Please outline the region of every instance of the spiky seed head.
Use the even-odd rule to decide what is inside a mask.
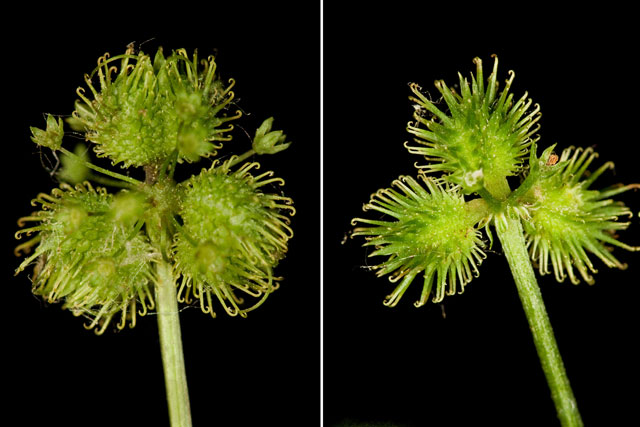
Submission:
[[[517,174],[538,127],[534,126],[540,118],[539,105],[530,110],[532,102],[526,93],[516,101],[509,92],[514,76],[512,71],[503,91],[499,95],[497,75],[498,60],[496,56],[493,68],[485,89],[482,62],[478,57],[474,61],[477,67],[476,75],[471,74],[471,82],[459,74],[460,93],[456,93],[442,81],[437,81],[436,85],[448,108],[448,112],[443,111],[424,95],[416,83],[410,86],[415,96],[409,98],[416,103],[415,121],[408,124],[408,131],[415,136],[414,140],[418,145],[405,145],[410,153],[424,156],[429,163],[417,166],[426,172],[435,173],[444,172],[445,179],[460,186],[465,193],[472,193],[484,186],[492,193],[505,177]]]
[[[175,237],[173,248],[177,272],[183,276],[180,297],[188,302],[192,296],[199,298],[203,311],[214,315],[212,300],[216,297],[229,315],[243,315],[263,302],[265,297],[276,288],[279,278],[273,276],[273,270],[286,253],[288,240],[293,236],[284,210],[294,213],[291,199],[264,191],[268,184],[276,183],[281,185],[285,182],[278,178],[272,178],[272,171],[255,176],[249,172],[260,165],[248,162],[235,171],[230,171],[230,160],[222,164],[216,163],[209,169],[181,184],[182,198],[180,202],[179,215],[182,223]],[[240,308],[243,301],[237,294],[237,290],[258,300],[255,306]]]
[[[37,233],[33,238],[16,249],[17,253],[29,253],[33,248],[33,253],[23,261],[15,273],[21,272],[36,260],[33,278],[33,293],[43,296],[49,303],[63,302],[63,307],[72,311],[75,315],[90,318],[89,328],[95,328],[97,334],[104,332],[114,316],[120,313],[119,330],[125,327],[127,321],[134,327],[137,314],[143,314],[154,305],[151,284],[153,271],[151,263],[158,255],[144,236],[129,223],[116,220],[109,214],[114,198],[102,188],[94,189],[88,182],[72,187],[66,184],[48,194],[41,194],[33,201],[43,208],[30,216],[19,219],[19,225],[24,226],[26,222],[38,222],[37,226],[22,229],[16,234],[16,238]]]
[[[583,149],[571,147],[563,151],[559,158],[555,157],[554,173],[540,178],[522,199],[530,216],[524,223],[527,242],[533,261],[537,263],[541,274],[548,274],[552,266],[557,281],[562,281],[568,276],[573,283],[580,283],[575,271],[588,283],[592,284],[594,280],[591,274],[597,272],[588,254],[594,255],[610,267],[622,268],[626,267],[611,252],[609,245],[620,247],[629,250],[640,250],[616,240],[615,232],[628,228],[629,222],[619,222],[617,218],[632,215],[629,209],[620,202],[613,201],[611,197],[639,186],[638,185],[616,186],[599,191],[590,189],[595,180],[605,171],[613,166],[612,162],[606,163],[590,174],[586,171],[597,156],[592,148]]]
[[[114,164],[121,164],[125,167],[146,165],[168,158],[174,150],[178,149],[178,160],[191,162],[203,157],[214,155],[221,146],[218,142],[232,139],[224,134],[233,129],[231,125],[224,127],[224,123],[240,117],[240,112],[228,117],[223,111],[233,99],[233,80],[225,87],[216,73],[216,64],[212,56],[202,61],[203,67],[198,61],[197,51],[190,59],[184,49],[176,50],[167,59],[160,48],[153,59],[142,52],[135,54],[131,47],[125,54],[111,58],[106,54],[98,60],[98,66],[92,75],[84,78],[93,98],[89,99],[82,88],[78,89],[79,99],[70,122],[74,128],[86,132],[86,138],[96,144],[95,150],[99,156],[109,157]],[[92,80],[96,74],[99,84],[97,89]],[[115,65],[118,59],[120,63],[119,70]]]
[[[424,280],[421,298],[414,304],[418,307],[425,304],[431,295],[434,281],[436,286],[433,302],[440,302],[446,295],[452,295],[464,288],[478,272],[477,267],[485,257],[480,233],[475,227],[477,220],[476,215],[468,209],[463,197],[453,186],[438,180],[424,178],[421,174],[422,184],[410,177],[404,176],[392,183],[395,188],[382,189],[372,195],[370,202],[364,206],[364,210],[374,210],[388,216],[389,220],[357,218],[352,221],[354,225],[358,223],[367,225],[354,229],[353,236],[364,235],[367,241],[364,245],[376,247],[370,256],[388,256],[387,260],[374,267],[378,276],[390,275],[390,282],[401,282],[385,301],[385,305],[395,306],[416,276],[422,273]]]

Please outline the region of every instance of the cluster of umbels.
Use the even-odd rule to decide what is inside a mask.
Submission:
[[[640,186],[636,184],[615,186],[598,191],[591,188],[595,180],[613,164],[607,163],[590,173],[588,169],[597,156],[593,149],[570,148],[557,155],[550,146],[538,157],[536,147],[540,108],[525,95],[516,100],[509,91],[514,75],[512,71],[503,90],[499,93],[497,75],[497,57],[485,88],[481,59],[475,58],[476,72],[470,80],[459,75],[459,94],[439,80],[435,83],[449,111],[439,109],[415,83],[410,85],[413,94],[410,98],[415,104],[414,121],[408,124],[407,131],[415,136],[414,142],[404,144],[410,153],[421,155],[428,163],[415,165],[419,169],[418,179],[402,177],[392,183],[395,188],[379,189],[364,206],[365,211],[374,210],[383,216],[375,218],[355,218],[352,236],[365,236],[365,245],[376,248],[368,256],[387,256],[385,261],[373,267],[379,276],[390,275],[388,280],[400,283],[385,301],[385,305],[394,306],[419,274],[425,278],[422,293],[415,306],[423,306],[430,296],[433,302],[441,302],[444,296],[461,292],[478,271],[477,267],[484,258],[485,244],[480,231],[483,227],[489,240],[493,242],[490,226],[503,227],[507,218],[521,218],[531,258],[541,274],[549,274],[552,269],[559,282],[568,276],[573,283],[579,283],[581,278],[591,285],[596,271],[591,260],[594,256],[610,267],[625,268],[611,252],[611,245],[632,251],[640,249],[618,241],[616,232],[628,228],[629,222],[620,222],[618,218],[631,215],[630,209],[610,197]],[[506,177],[521,176],[521,186],[511,191]]]
[[[16,248],[16,255],[27,255],[15,274],[33,265],[33,292],[51,303],[60,302],[75,315],[89,318],[86,327],[103,334],[115,316],[120,315],[117,327],[135,326],[137,317],[153,310],[157,277],[155,263],[171,263],[180,302],[192,303],[197,298],[203,311],[215,316],[213,300],[217,300],[228,314],[241,316],[263,303],[281,279],[274,274],[274,269],[287,252],[287,244],[292,235],[289,217],[295,214],[292,200],[273,189],[284,184],[282,179],[273,177],[273,172],[256,173],[258,162],[244,162],[252,155],[273,154],[290,146],[282,131],[271,131],[273,118],[267,119],[257,130],[250,150],[239,156],[233,155],[223,162],[215,160],[199,174],[179,184],[173,180],[176,165],[215,156],[224,141],[231,140],[232,121],[242,116],[239,111],[229,113],[233,98],[233,79],[226,84],[217,73],[214,57],[198,60],[197,51],[190,58],[182,48],[165,57],[161,48],[153,58],[130,47],[124,54],[112,57],[106,54],[99,59],[97,68],[84,78],[91,97],[80,87],[74,112],[66,121],[76,134],[80,133],[97,154],[124,168],[140,167],[146,176],[143,181],[90,163],[87,146],[79,143],[72,152],[63,147],[64,120],[48,115],[45,129],[32,128],[32,141],[60,154],[62,166],[56,174],[61,184],[49,194],[41,193],[31,203],[40,209],[20,219],[16,238],[31,237]],[[254,302],[247,304],[238,292]],[[117,190],[112,194],[105,187]]]

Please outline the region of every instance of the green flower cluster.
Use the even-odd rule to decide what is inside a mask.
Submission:
[[[207,170],[180,185],[185,193],[180,202],[179,214],[182,221],[181,232],[176,234],[173,249],[177,270],[182,276],[181,295],[186,285],[188,290],[182,299],[189,301],[191,295],[199,298],[204,312],[214,313],[211,306],[212,294],[216,296],[229,315],[244,315],[263,302],[265,297],[275,289],[278,278],[273,276],[273,268],[284,256],[287,250],[287,242],[293,235],[288,217],[282,214],[283,209],[295,213],[289,198],[261,192],[261,188],[272,183],[285,184],[280,178],[272,178],[273,172],[267,172],[254,177],[248,171],[259,166],[257,163],[248,163],[231,173],[229,166],[231,160]],[[243,300],[236,295],[236,290],[253,297],[263,296],[254,307],[242,310],[238,306]]]
[[[18,231],[16,237],[37,234],[15,250],[20,255],[34,251],[19,266],[17,273],[34,264],[33,291],[51,302],[62,302],[64,308],[90,319],[87,326],[102,334],[115,315],[120,313],[119,329],[154,308],[159,281],[171,270],[173,286],[180,287],[179,302],[192,303],[192,296],[198,298],[203,311],[215,315],[212,302],[214,294],[229,315],[244,315],[263,303],[281,279],[272,272],[286,253],[288,240],[292,237],[289,216],[295,213],[291,198],[269,192],[270,188],[285,183],[270,172],[253,175],[249,172],[260,167],[257,162],[244,162],[250,155],[278,153],[289,146],[282,131],[271,130],[273,118],[268,119],[257,129],[250,149],[240,156],[231,156],[224,164],[215,159],[209,168],[179,184],[174,181],[176,165],[216,155],[222,141],[230,141],[233,127],[224,123],[240,118],[240,112],[229,116],[225,113],[233,98],[233,79],[227,86],[218,78],[213,56],[200,61],[196,52],[190,59],[183,48],[166,57],[160,48],[153,58],[130,47],[124,54],[113,57],[106,54],[98,60],[98,68],[84,78],[93,97],[89,99],[82,88],[77,91],[79,98],[69,123],[75,131],[82,132],[99,157],[107,157],[113,165],[144,168],[144,181],[91,164],[87,147],[78,144],[72,152],[62,146],[64,132],[62,120],[48,115],[46,129],[31,128],[35,144],[60,152],[62,166],[56,176],[64,183],[49,194],[40,194],[33,202],[42,209],[18,221],[21,227],[31,220],[39,225]],[[255,299],[255,304],[246,304],[236,291]],[[115,195],[102,187],[94,187],[90,181],[116,189]]]
[[[563,151],[550,175],[537,181],[523,196],[520,202],[526,206],[528,217],[524,222],[525,235],[533,261],[537,262],[540,274],[548,274],[550,263],[558,281],[563,281],[568,275],[572,283],[576,284],[580,282],[573,269],[577,269],[581,277],[589,284],[594,284],[594,279],[589,273],[597,273],[587,253],[591,253],[610,267],[623,268],[625,267],[611,252],[607,244],[633,251],[635,248],[618,241],[614,236],[617,231],[626,229],[631,223],[618,221],[620,217],[632,216],[631,211],[620,202],[612,201],[611,197],[639,186],[638,185],[616,186],[599,191],[589,188],[602,173],[614,165],[608,162],[590,174],[586,173],[590,164],[598,155],[590,148],[584,149],[571,147]]]
[[[460,293],[478,272],[477,267],[486,256],[482,249],[484,245],[479,231],[474,228],[475,222],[473,213],[466,208],[464,199],[458,192],[452,191],[451,185],[421,176],[426,189],[411,177],[404,176],[392,182],[402,193],[392,189],[383,189],[374,194],[369,204],[365,205],[365,210],[375,210],[389,215],[397,221],[385,221],[356,218],[353,223],[369,224],[374,226],[356,228],[352,234],[367,236],[366,246],[373,246],[377,248],[370,256],[389,256],[387,261],[374,267],[379,277],[391,273],[390,281],[395,282],[402,280],[395,290],[385,301],[386,306],[395,306],[415,277],[422,272],[424,276],[424,285],[420,299],[415,304],[417,308],[428,301],[435,280],[437,284],[433,302],[441,302],[445,294],[452,295],[456,293],[456,282],[460,282]]]
[[[226,87],[216,74],[216,64],[212,56],[202,62],[205,68],[200,69],[196,53],[191,60],[184,49],[178,50],[166,58],[160,48],[153,59],[141,52],[136,55],[131,47],[125,54],[111,58],[107,54],[99,59],[96,71],[100,85],[99,92],[94,86],[89,75],[85,79],[94,99],[87,98],[83,89],[78,89],[79,100],[73,113],[72,127],[85,131],[87,139],[95,143],[95,149],[99,156],[109,157],[114,164],[121,163],[124,167],[145,165],[166,158],[177,148],[179,161],[193,161],[216,154],[215,150],[222,147],[215,142],[231,140],[224,134],[232,130],[233,126],[221,127],[224,123],[241,117],[239,111],[233,116],[220,115],[225,107],[233,100],[233,79]],[[120,61],[119,73],[113,65],[116,59]]]
[[[38,259],[33,278],[33,293],[44,296],[49,303],[64,301],[63,307],[70,310],[74,315],[91,318],[89,329],[99,325],[97,332],[102,333],[115,314],[121,313],[121,320],[117,328],[122,329],[128,319],[132,327],[136,324],[137,305],[141,304],[141,314],[154,307],[153,290],[151,286],[153,275],[152,264],[160,255],[140,230],[134,226],[136,219],[132,217],[122,217],[118,207],[118,200],[101,188],[95,189],[88,183],[74,187],[64,184],[50,195],[41,194],[33,201],[43,208],[30,216],[19,219],[19,224],[23,225],[27,222],[39,222],[37,226],[20,230],[15,237],[38,232],[37,236],[17,248],[18,254],[37,244],[33,254],[22,262],[17,271],[22,271],[34,260]]]
[[[424,156],[430,162],[419,167],[426,172],[444,172],[445,179],[459,185],[465,193],[477,192],[483,186],[492,191],[502,188],[504,177],[518,174],[528,148],[535,140],[531,138],[539,128],[536,124],[540,117],[539,106],[528,112],[532,102],[526,93],[515,102],[509,91],[515,75],[511,72],[504,89],[498,97],[497,69],[498,63],[496,59],[486,88],[484,87],[482,61],[476,57],[477,75],[471,75],[471,82],[459,75],[460,94],[456,93],[442,81],[437,81],[436,86],[442,95],[449,110],[449,114],[445,114],[423,95],[416,84],[410,85],[415,97],[409,98],[416,103],[415,122],[408,125],[408,131],[416,136],[417,146],[407,146],[408,152]],[[431,119],[425,117],[425,113],[433,115]]]
[[[444,296],[455,294],[459,282],[461,291],[477,272],[476,266],[484,257],[481,228],[485,227],[489,240],[493,240],[489,226],[506,227],[507,219],[517,218],[523,222],[529,251],[541,274],[550,273],[551,265],[559,282],[568,275],[573,284],[579,282],[575,269],[587,283],[594,283],[591,274],[596,271],[589,257],[589,252],[610,267],[625,267],[611,253],[609,244],[629,250],[639,250],[616,240],[616,232],[630,225],[617,219],[631,213],[621,202],[615,202],[609,198],[639,185],[616,186],[599,191],[591,189],[591,185],[612,163],[606,164],[589,175],[588,168],[597,155],[590,149],[567,149],[559,156],[553,153],[554,146],[547,148],[539,158],[536,154],[536,132],[541,110],[525,94],[516,100],[509,92],[514,76],[512,71],[502,92],[498,92],[497,57],[485,87],[481,60],[475,58],[476,74],[469,80],[459,75],[459,94],[440,80],[435,85],[446,103],[447,111],[435,106],[415,83],[410,86],[414,96],[409,97],[415,104],[414,122],[410,122],[407,131],[415,136],[414,144],[404,144],[410,153],[421,155],[428,163],[417,166],[423,185],[413,178],[403,177],[392,184],[402,192],[392,189],[380,189],[363,209],[383,213],[389,219],[372,219],[356,218],[352,223],[368,225],[356,228],[352,234],[366,236],[366,245],[376,248],[369,256],[384,256],[389,258],[372,268],[381,276],[389,274],[392,282],[402,280],[384,304],[394,306],[418,274],[424,277],[423,292],[416,306],[422,306],[431,294],[434,280],[437,284],[433,302],[440,302]],[[507,180],[510,176],[521,176],[521,185],[512,191]]]

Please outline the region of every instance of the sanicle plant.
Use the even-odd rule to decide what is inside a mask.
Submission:
[[[392,183],[392,187],[378,190],[364,207],[365,211],[378,211],[378,218],[355,218],[353,235],[365,236],[365,245],[375,248],[369,256],[385,256],[385,260],[372,268],[381,276],[389,275],[389,280],[398,284],[384,302],[388,306],[395,306],[413,281],[421,276],[422,292],[415,305],[422,306],[430,300],[440,302],[445,296],[460,293],[478,272],[487,246],[493,243],[491,228],[495,230],[511,269],[560,421],[563,426],[582,426],[582,420],[554,336],[534,273],[534,264],[542,275],[553,272],[558,282],[568,278],[574,285],[582,281],[593,284],[594,259],[598,258],[608,267],[625,268],[611,252],[612,245],[631,251],[640,250],[617,240],[616,233],[628,227],[629,222],[619,222],[618,218],[632,215],[629,209],[611,197],[640,186],[636,184],[614,186],[598,191],[592,186],[601,174],[612,167],[610,161],[592,170],[592,164],[597,157],[592,148],[568,148],[556,154],[554,145],[537,154],[539,105],[533,106],[527,94],[517,99],[509,92],[514,76],[511,72],[504,88],[499,93],[496,58],[486,86],[481,59],[475,58],[476,73],[468,79],[459,74],[459,91],[455,91],[442,81],[437,81],[436,86],[446,104],[446,109],[436,106],[415,83],[410,85],[415,105],[414,121],[408,124],[408,132],[415,136],[414,142],[404,144],[410,153],[422,156],[427,162],[418,165],[417,178],[402,176]],[[510,184],[507,178],[520,176],[519,184]],[[489,239],[483,240],[482,229]]]
[[[245,161],[252,155],[274,154],[288,147],[282,131],[271,131],[273,118],[265,120],[255,133],[251,148],[242,155],[212,161],[200,173],[178,184],[173,178],[177,165],[214,157],[224,141],[231,141],[232,122],[242,115],[233,108],[233,80],[221,80],[213,57],[202,59],[181,49],[166,57],[160,48],[153,57],[129,47],[123,55],[99,57],[97,69],[85,77],[87,89],[78,88],[75,109],[66,121],[76,139],[80,136],[90,143],[98,157],[106,157],[114,165],[140,173],[140,179],[92,164],[86,147],[80,143],[72,151],[62,146],[65,120],[48,115],[45,129],[31,128],[33,142],[60,155],[59,188],[38,195],[31,203],[40,210],[20,219],[16,238],[31,237],[15,249],[17,255],[27,255],[15,274],[33,265],[32,283],[34,293],[87,319],[85,326],[100,335],[112,325],[118,329],[135,326],[139,316],[152,312],[157,315],[171,426],[191,426],[190,412],[177,303],[199,304],[203,312],[215,317],[219,306],[227,315],[244,317],[277,288],[280,280],[273,271],[287,251],[287,244],[292,235],[289,217],[295,213],[291,199],[269,190],[285,183],[270,172],[258,173],[259,163]]]

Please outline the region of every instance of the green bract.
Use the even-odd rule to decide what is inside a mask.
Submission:
[[[437,285],[433,302],[441,302],[446,292],[450,296],[456,293],[456,283],[460,282],[460,293],[478,271],[476,266],[485,258],[480,232],[475,229],[476,217],[465,205],[463,197],[449,185],[422,177],[426,185],[426,189],[411,177],[404,176],[392,183],[402,192],[391,189],[383,189],[374,194],[364,209],[379,211],[392,217],[397,221],[383,221],[357,218],[353,221],[374,226],[356,228],[352,234],[367,236],[366,246],[373,246],[377,249],[369,256],[381,255],[390,257],[383,263],[374,267],[379,277],[390,273],[391,282],[402,280],[395,290],[385,301],[385,305],[395,306],[417,274],[423,273],[424,283],[421,298],[415,304],[417,308],[427,302],[435,280]]]
[[[239,112],[232,116],[226,116],[222,111],[233,99],[233,79],[226,88],[216,74],[216,65],[212,56],[204,60],[200,68],[196,52],[190,60],[185,50],[178,50],[166,59],[160,48],[153,59],[141,52],[135,55],[130,48],[125,54],[111,58],[107,54],[99,59],[96,71],[100,91],[95,88],[89,75],[85,79],[94,99],[86,98],[84,89],[78,89],[79,98],[71,122],[74,127],[85,131],[87,139],[97,144],[95,149],[99,156],[109,157],[114,164],[121,163],[125,166],[142,166],[167,158],[177,148],[179,160],[195,161],[202,157],[214,155],[221,146],[214,143],[231,139],[223,133],[233,130],[233,126],[221,127],[225,122],[241,117]],[[115,67],[116,60],[120,61],[120,68]]]
[[[442,95],[449,110],[449,114],[445,114],[420,92],[420,88],[415,83],[410,86],[416,97],[409,98],[417,104],[414,116],[415,122],[408,125],[408,131],[416,136],[415,140],[420,146],[407,146],[409,152],[425,156],[429,163],[419,167],[428,172],[445,172],[446,179],[461,186],[466,193],[474,192],[483,186],[491,192],[500,191],[504,177],[514,175],[519,172],[523,157],[534,140],[530,138],[539,129],[533,125],[540,119],[539,106],[528,112],[532,102],[525,94],[515,102],[509,92],[514,76],[512,71],[502,93],[498,95],[497,71],[498,61],[496,56],[493,71],[489,77],[487,87],[484,87],[482,62],[477,57],[474,61],[477,67],[476,76],[471,75],[471,84],[459,74],[460,94],[456,93],[442,81],[437,81],[436,86]],[[428,119],[430,113],[434,118]]]
[[[90,171],[86,164],[89,160],[88,148],[83,144],[77,144],[74,150],[74,158],[63,153],[60,159],[61,166],[57,173],[57,176],[60,181],[73,185],[82,183],[88,179],[90,175]]]

